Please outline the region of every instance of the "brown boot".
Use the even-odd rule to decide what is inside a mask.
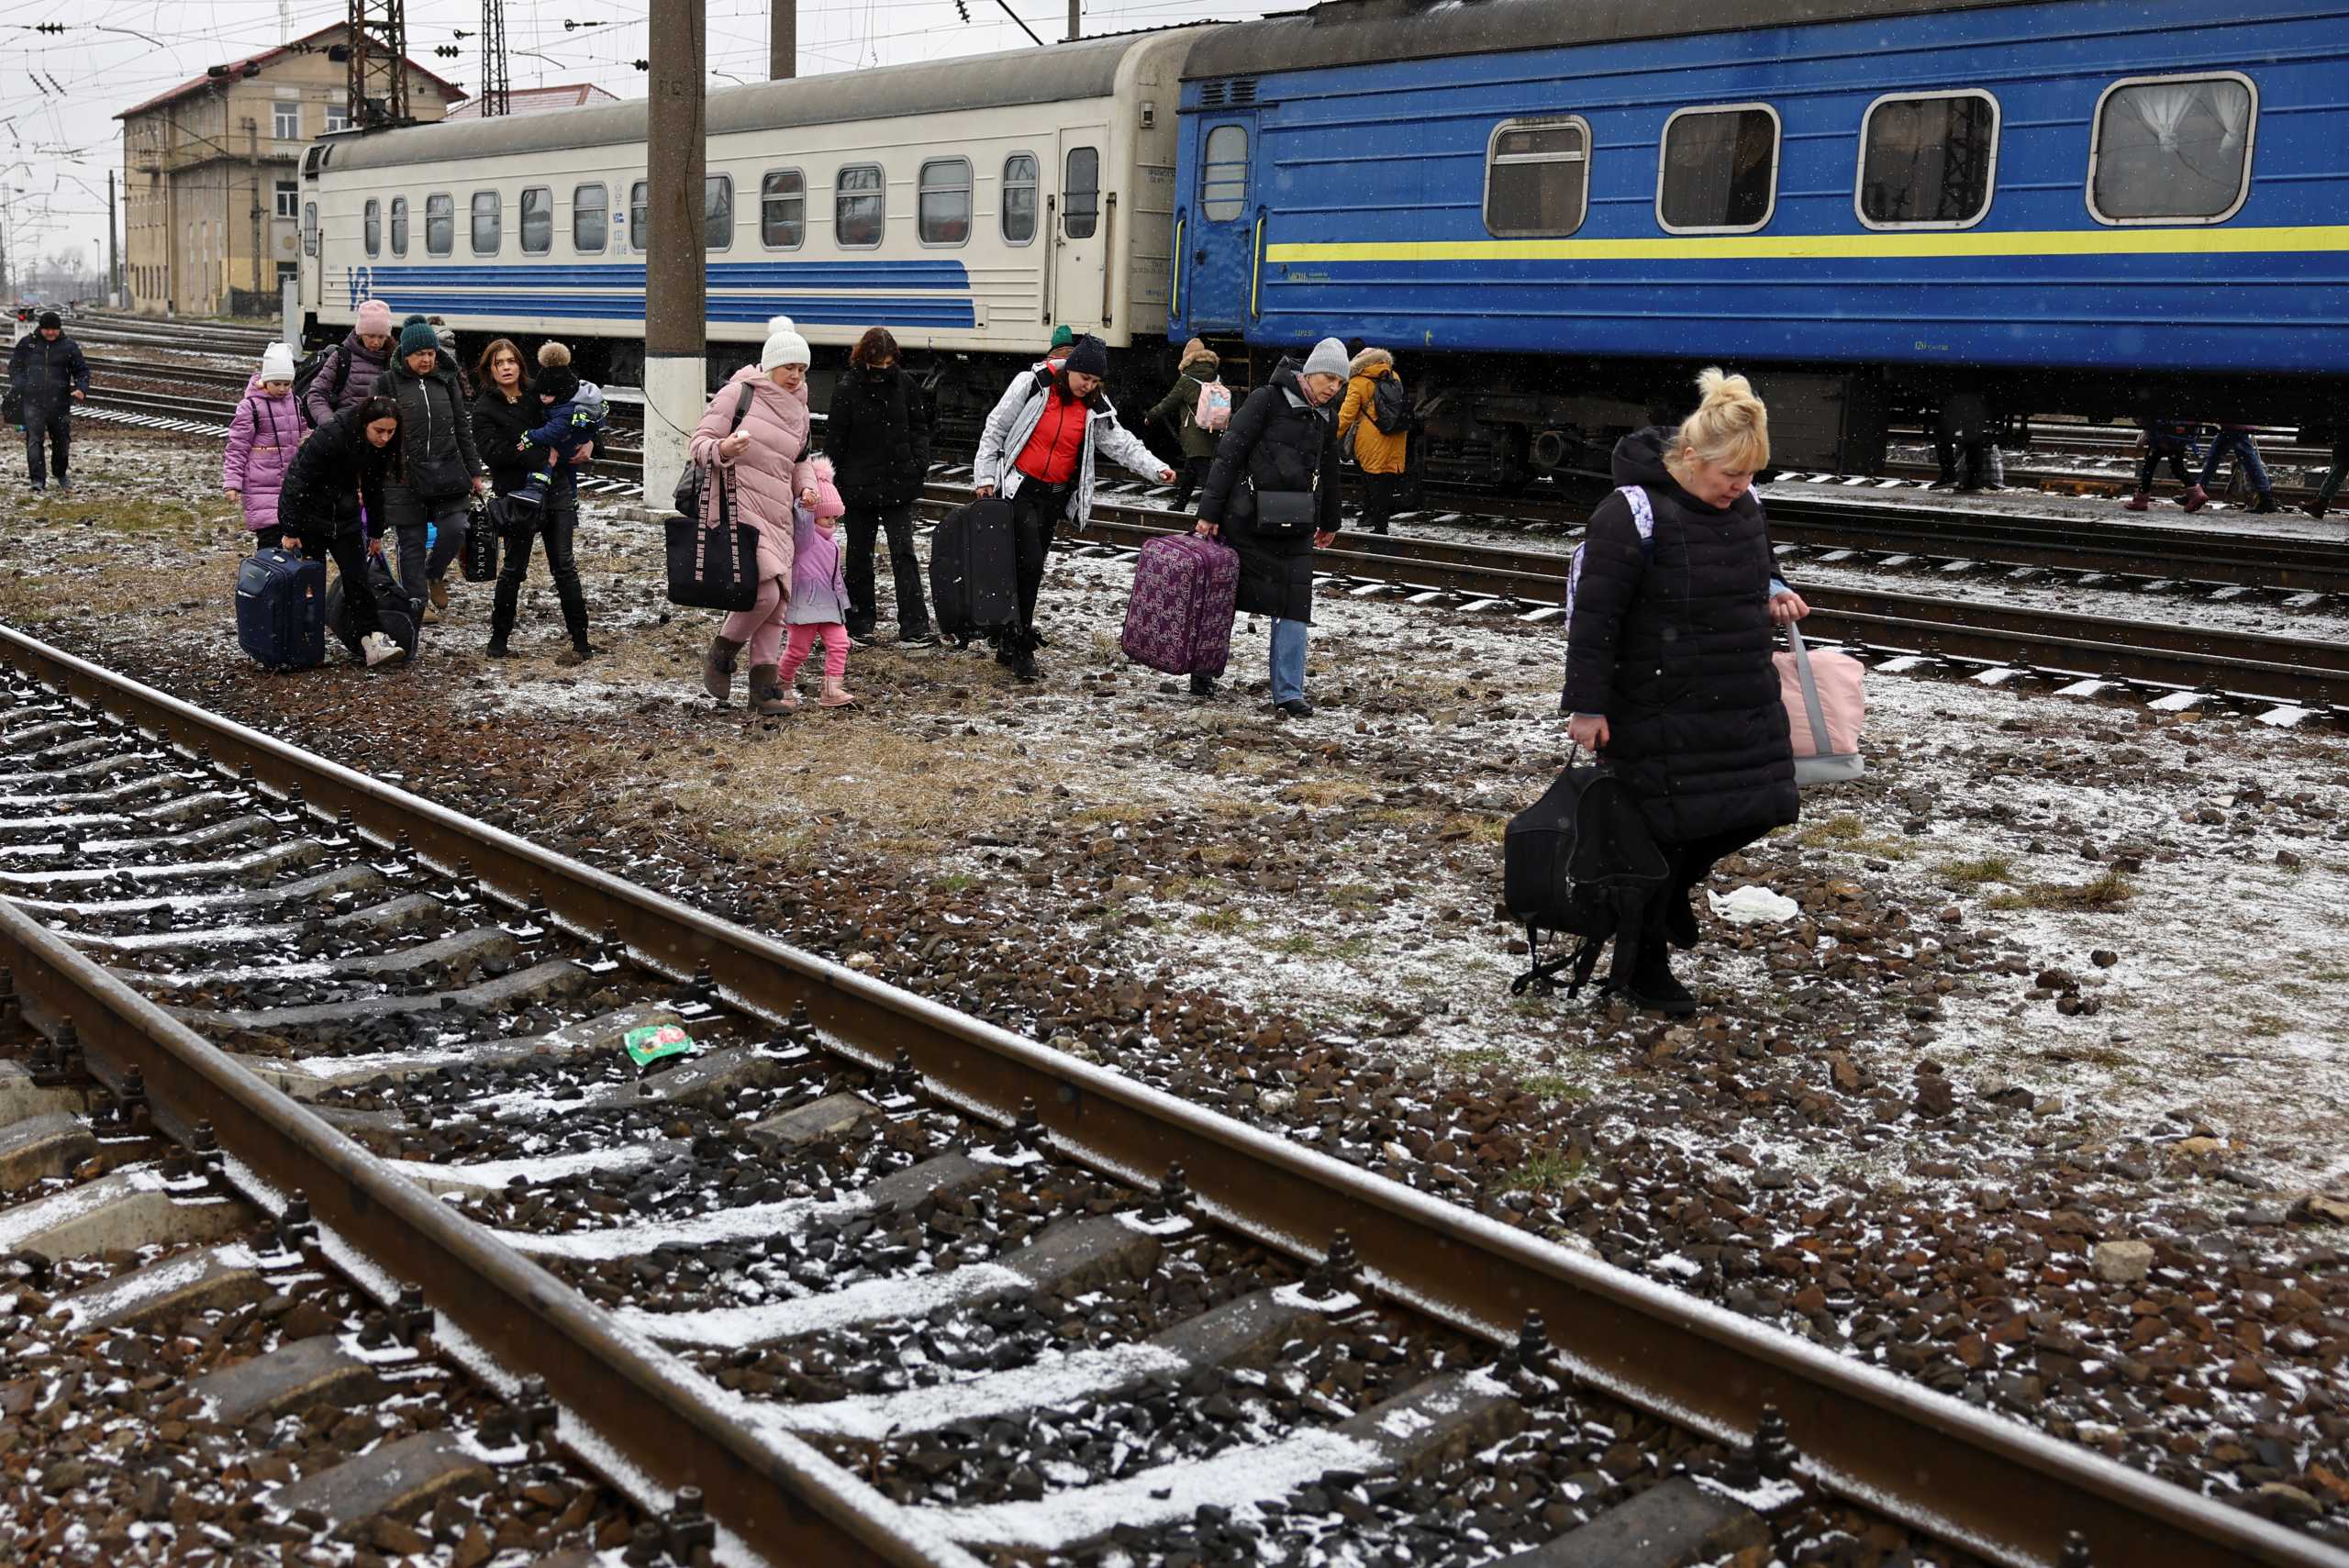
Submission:
[[[720,704],[726,702],[729,695],[736,658],[744,647],[744,643],[716,635],[706,653],[703,673],[703,685],[706,692]]]
[[[824,681],[818,706],[828,708],[844,707],[853,705],[858,699],[845,688],[843,682],[827,677]]]
[[[753,712],[762,717],[778,717],[793,712],[800,704],[796,693],[785,689],[778,679],[778,667],[774,664],[751,665],[749,673],[750,702]]]

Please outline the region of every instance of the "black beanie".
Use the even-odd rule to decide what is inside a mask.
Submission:
[[[1108,362],[1106,346],[1100,339],[1089,334],[1078,339],[1063,362],[1063,370],[1070,373],[1082,373],[1106,380],[1108,371]]]
[[[569,402],[577,392],[580,381],[575,372],[567,365],[541,367],[534,384],[534,390],[542,395],[551,395],[554,404]]]
[[[43,312],[38,320],[38,328],[41,329],[61,329],[61,321],[60,314],[53,310]]]

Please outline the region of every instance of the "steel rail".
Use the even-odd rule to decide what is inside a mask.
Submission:
[[[0,627],[0,659],[45,684],[228,766],[250,764],[262,783],[283,793],[298,784],[314,810],[350,810],[373,837],[406,832],[419,853],[445,866],[468,859],[481,877],[511,895],[538,892],[562,923],[585,933],[611,924],[640,960],[681,976],[704,964],[732,1002],[774,1019],[802,1005],[844,1052],[879,1067],[904,1051],[940,1097],[1000,1121],[1031,1105],[1063,1153],[1097,1170],[1141,1182],[1178,1162],[1208,1214],[1290,1253],[1317,1257],[1334,1230],[1348,1231],[1372,1286],[1495,1342],[1512,1343],[1528,1312],[1540,1311],[1575,1375],[1666,1418],[1727,1438],[1750,1433],[1766,1403],[1780,1407],[1820,1484],[2001,1563],[2032,1568],[2056,1562],[2066,1531],[2081,1531],[2099,1561],[2184,1567],[2349,1568],[2349,1554],[1766,1328],[1190,1104],[630,884]],[[358,1224],[384,1199],[355,1185],[333,1212]],[[753,1504],[705,1484],[713,1513]],[[527,1343],[517,1353],[528,1364],[547,1357]],[[131,1050],[153,1030],[131,1029]],[[654,1473],[675,1474],[674,1455]]]

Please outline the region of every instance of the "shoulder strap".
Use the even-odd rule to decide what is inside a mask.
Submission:
[[[335,361],[335,373],[330,397],[339,398],[346,387],[349,371],[349,357],[343,347],[339,345],[331,351]]]
[[[738,429],[747,417],[747,412],[752,399],[753,388],[750,383],[746,382],[740,387],[740,394],[733,417],[729,426],[729,434]]]
[[[1832,747],[1806,645],[1796,623],[1788,621],[1787,630],[1813,744],[1813,755],[1823,757],[1831,754]]]
[[[1624,496],[1631,512],[1634,524],[1643,554],[1652,554],[1655,522],[1652,503],[1643,485],[1620,486],[1618,493]]]

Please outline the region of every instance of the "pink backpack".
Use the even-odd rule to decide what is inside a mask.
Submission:
[[[1193,419],[1196,426],[1204,430],[1214,432],[1223,431],[1228,428],[1231,408],[1230,392],[1218,378],[1202,382],[1193,412]]]
[[[1790,651],[1773,655],[1789,721],[1797,782],[1799,786],[1846,782],[1863,775],[1865,763],[1858,748],[1865,717],[1864,666],[1850,655],[1833,651],[1809,655],[1798,627],[1788,623]]]

